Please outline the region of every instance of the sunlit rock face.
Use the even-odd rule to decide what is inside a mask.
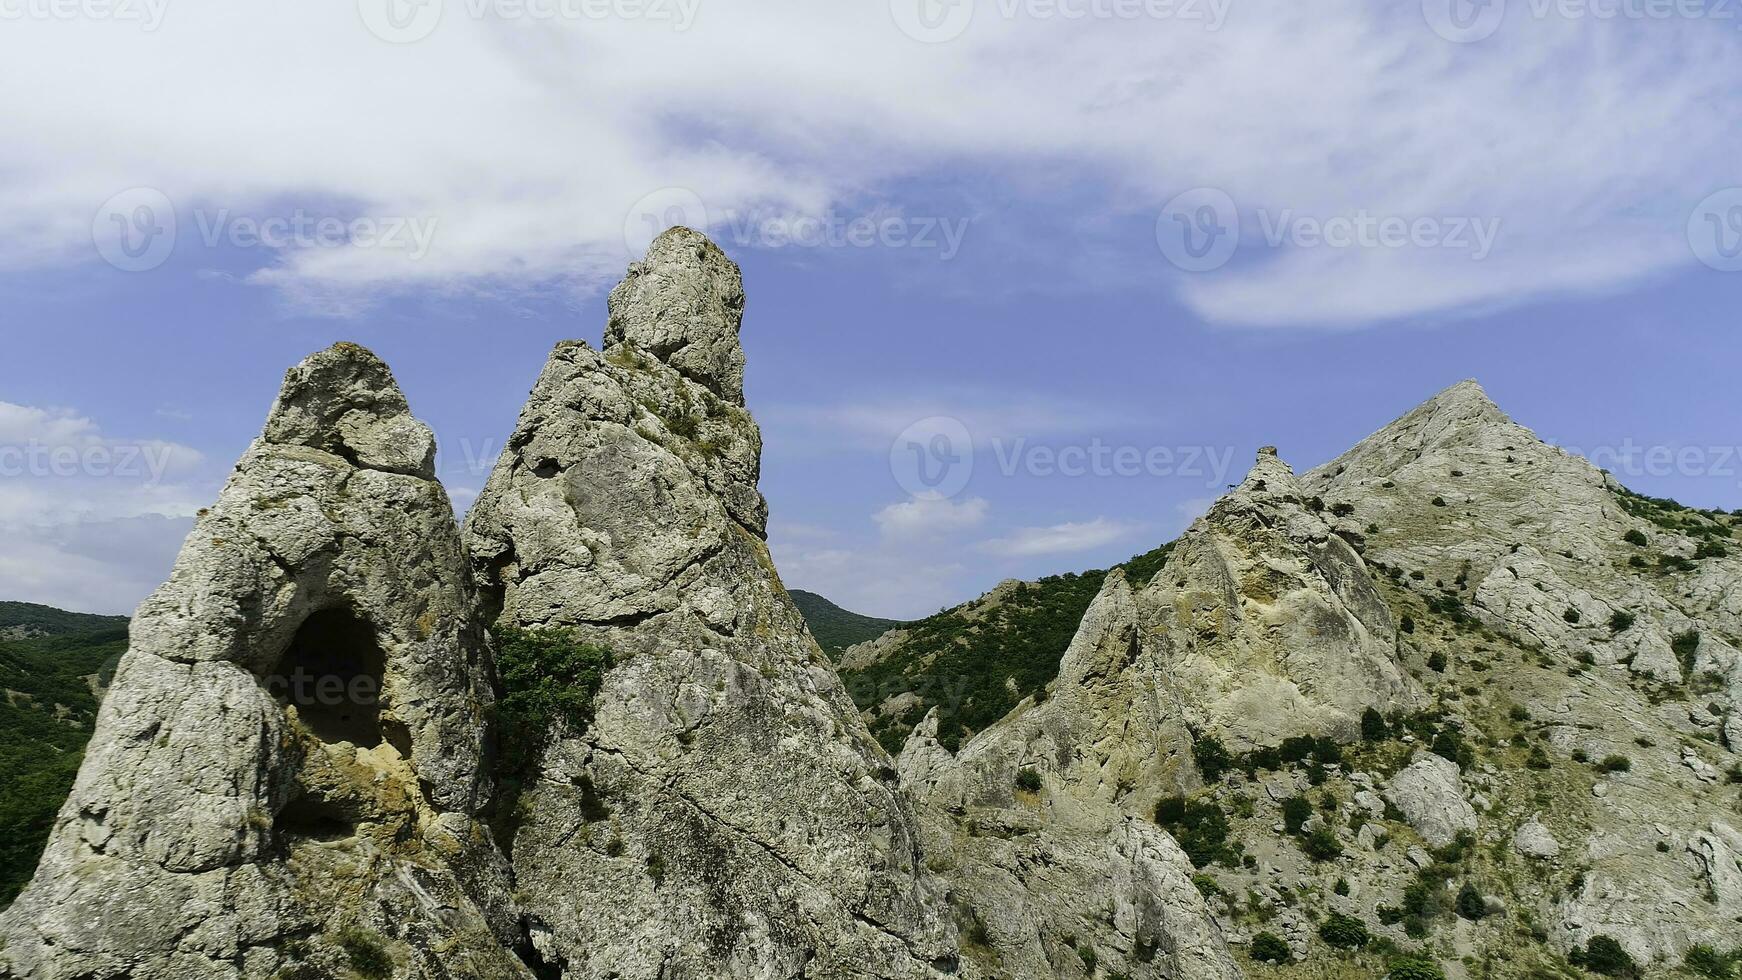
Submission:
[[[487,651],[478,628],[468,567],[448,499],[433,477],[434,440],[414,417],[384,364],[363,348],[341,343],[291,369],[261,438],[248,450],[216,503],[199,517],[168,582],[142,605],[80,773],[32,884],[0,920],[5,975],[38,978],[257,978],[344,967],[353,948],[377,953],[408,977],[529,977],[511,951],[519,930],[508,904],[509,873],[477,816],[489,801],[485,724],[492,699]]]
[[[589,726],[556,738],[523,800],[511,855],[537,955],[546,967],[570,978],[933,977],[954,967],[955,941],[941,885],[923,869],[916,818],[897,787],[892,762],[871,737],[778,579],[765,544],[766,507],[757,488],[761,441],[742,396],[742,288],[736,266],[697,232],[677,228],[661,237],[612,295],[604,352],[575,341],[556,348],[467,524],[467,541],[482,592],[502,624],[525,629],[565,627],[614,655]]]

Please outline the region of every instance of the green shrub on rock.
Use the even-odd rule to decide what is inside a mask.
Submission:
[[[1250,949],[1252,959],[1258,962],[1287,963],[1292,959],[1292,951],[1285,941],[1271,932],[1261,932],[1253,937]]]
[[[1433,962],[1420,957],[1407,956],[1390,960],[1385,980],[1445,980],[1444,972]]]
[[[1340,949],[1359,949],[1365,947],[1371,938],[1366,926],[1360,919],[1340,913],[1333,912],[1319,928],[1319,935],[1327,944]]]

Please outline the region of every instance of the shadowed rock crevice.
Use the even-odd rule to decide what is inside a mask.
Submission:
[[[327,743],[347,742],[369,750],[382,742],[381,696],[386,661],[374,627],[349,609],[337,608],[320,611],[309,617],[298,630],[267,683],[273,694],[313,736]]]

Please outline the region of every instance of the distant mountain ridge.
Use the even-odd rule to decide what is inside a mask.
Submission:
[[[81,633],[123,627],[128,621],[127,617],[77,613],[33,603],[6,601],[0,601],[0,639],[22,639],[32,637]]]
[[[0,908],[10,901],[31,877],[60,805],[72,785],[94,722],[100,698],[127,643],[127,618],[75,613],[31,603],[0,602],[0,751]]]
[[[875,639],[892,629],[906,625],[905,621],[873,617],[850,611],[815,593],[795,589],[788,592],[819,644],[830,659],[838,662],[843,651],[850,646]]]

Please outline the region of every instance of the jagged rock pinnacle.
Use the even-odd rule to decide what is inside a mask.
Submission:
[[[651,245],[644,260],[631,266],[625,279],[610,293],[605,345],[608,350],[626,344],[657,357],[681,373],[735,404],[743,405],[744,354],[739,339],[745,301],[740,269],[706,236],[689,228],[675,227],[660,235]]]
[[[267,421],[263,438],[268,444],[308,446],[338,455],[360,467],[434,478],[435,441],[429,429],[410,414],[409,405],[386,364],[371,351],[355,343],[341,342],[302,361],[286,373],[283,387]]]

